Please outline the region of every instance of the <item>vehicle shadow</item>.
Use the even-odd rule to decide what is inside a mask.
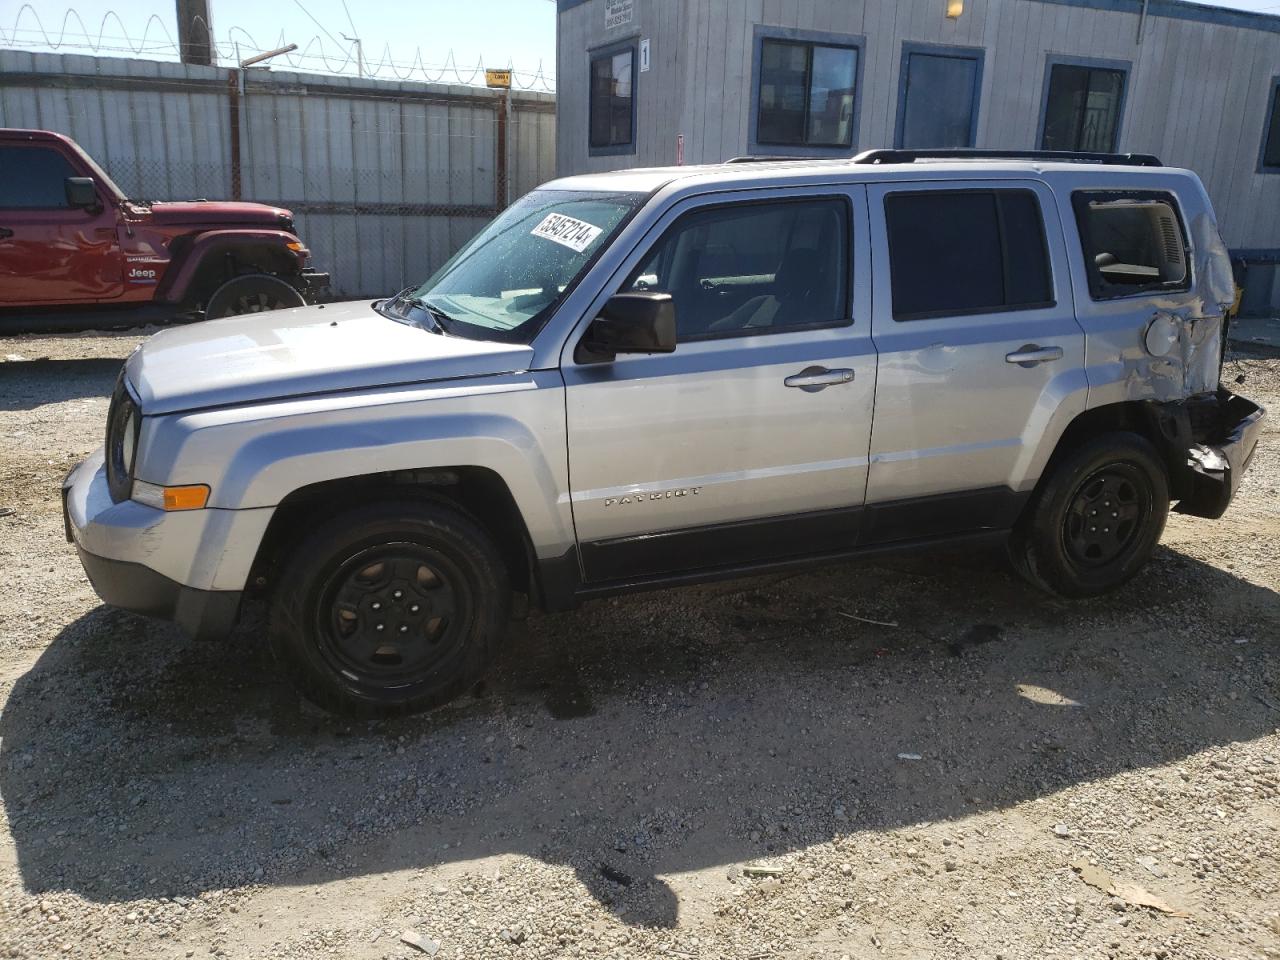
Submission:
[[[19,411],[32,410],[48,404],[89,397],[109,397],[123,361],[119,358],[38,359],[0,362],[0,411]]]
[[[576,613],[534,618],[517,629],[491,679],[461,703],[424,717],[350,724],[301,706],[262,650],[260,621],[246,624],[227,645],[190,643],[170,627],[99,607],[64,629],[14,688],[0,721],[0,787],[27,891],[69,890],[96,901],[173,897],[252,882],[283,886],[516,853],[571,867],[589,891],[629,924],[672,926],[678,915],[677,893],[660,877],[775,855],[837,838],[997,809],[1131,769],[1167,764],[1219,745],[1267,736],[1278,723],[1277,707],[1262,667],[1280,633],[1280,595],[1163,547],[1138,583],[1099,601],[1067,603],[1045,598],[1013,579],[993,553],[830,565],[824,569],[590,604]]]

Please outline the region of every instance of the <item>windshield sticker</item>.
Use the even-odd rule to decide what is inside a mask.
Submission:
[[[552,213],[547,215],[531,232],[532,235],[547,239],[581,253],[602,233],[602,229],[591,224],[565,215]]]

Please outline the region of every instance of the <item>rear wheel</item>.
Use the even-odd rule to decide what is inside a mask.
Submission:
[[[284,570],[273,599],[270,628],[272,650],[302,694],[327,709],[361,715],[383,715],[416,712],[446,703],[479,680],[496,654],[507,627],[511,594],[506,570],[492,540],[474,520],[444,503],[406,501],[371,506],[343,514],[322,525],[299,545]]]
[[[1164,466],[1152,443],[1136,433],[1118,432],[1097,436],[1062,458],[1035,497],[1009,539],[1010,557],[1017,571],[1036,586],[1069,598],[1094,596],[1116,588],[1134,576],[1150,558],[1163,530],[1169,507],[1168,482]]]
[[[298,290],[280,278],[265,274],[248,274],[233,278],[220,286],[210,296],[205,309],[206,319],[214,319],[236,315],[269,311],[305,305],[305,300]]]

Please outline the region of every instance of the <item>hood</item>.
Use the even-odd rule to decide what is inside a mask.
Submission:
[[[288,210],[263,204],[243,202],[194,200],[168,202],[160,201],[150,204],[152,221],[159,225],[217,225],[226,224],[284,226],[292,230],[292,213]]]
[[[308,394],[525,371],[532,361],[533,349],[525,345],[472,340],[436,333],[391,320],[374,311],[369,301],[359,301],[246,315],[196,323],[163,331],[142,344],[127,361],[127,376],[137,392],[144,415],[287,398]]]

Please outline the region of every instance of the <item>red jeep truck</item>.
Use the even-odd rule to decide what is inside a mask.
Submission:
[[[0,333],[112,328],[211,318],[303,305],[328,283],[328,275],[308,269],[309,251],[296,234],[289,210],[256,203],[210,201],[150,202],[128,199],[104,171],[71,138],[48,131],[0,129]]]

